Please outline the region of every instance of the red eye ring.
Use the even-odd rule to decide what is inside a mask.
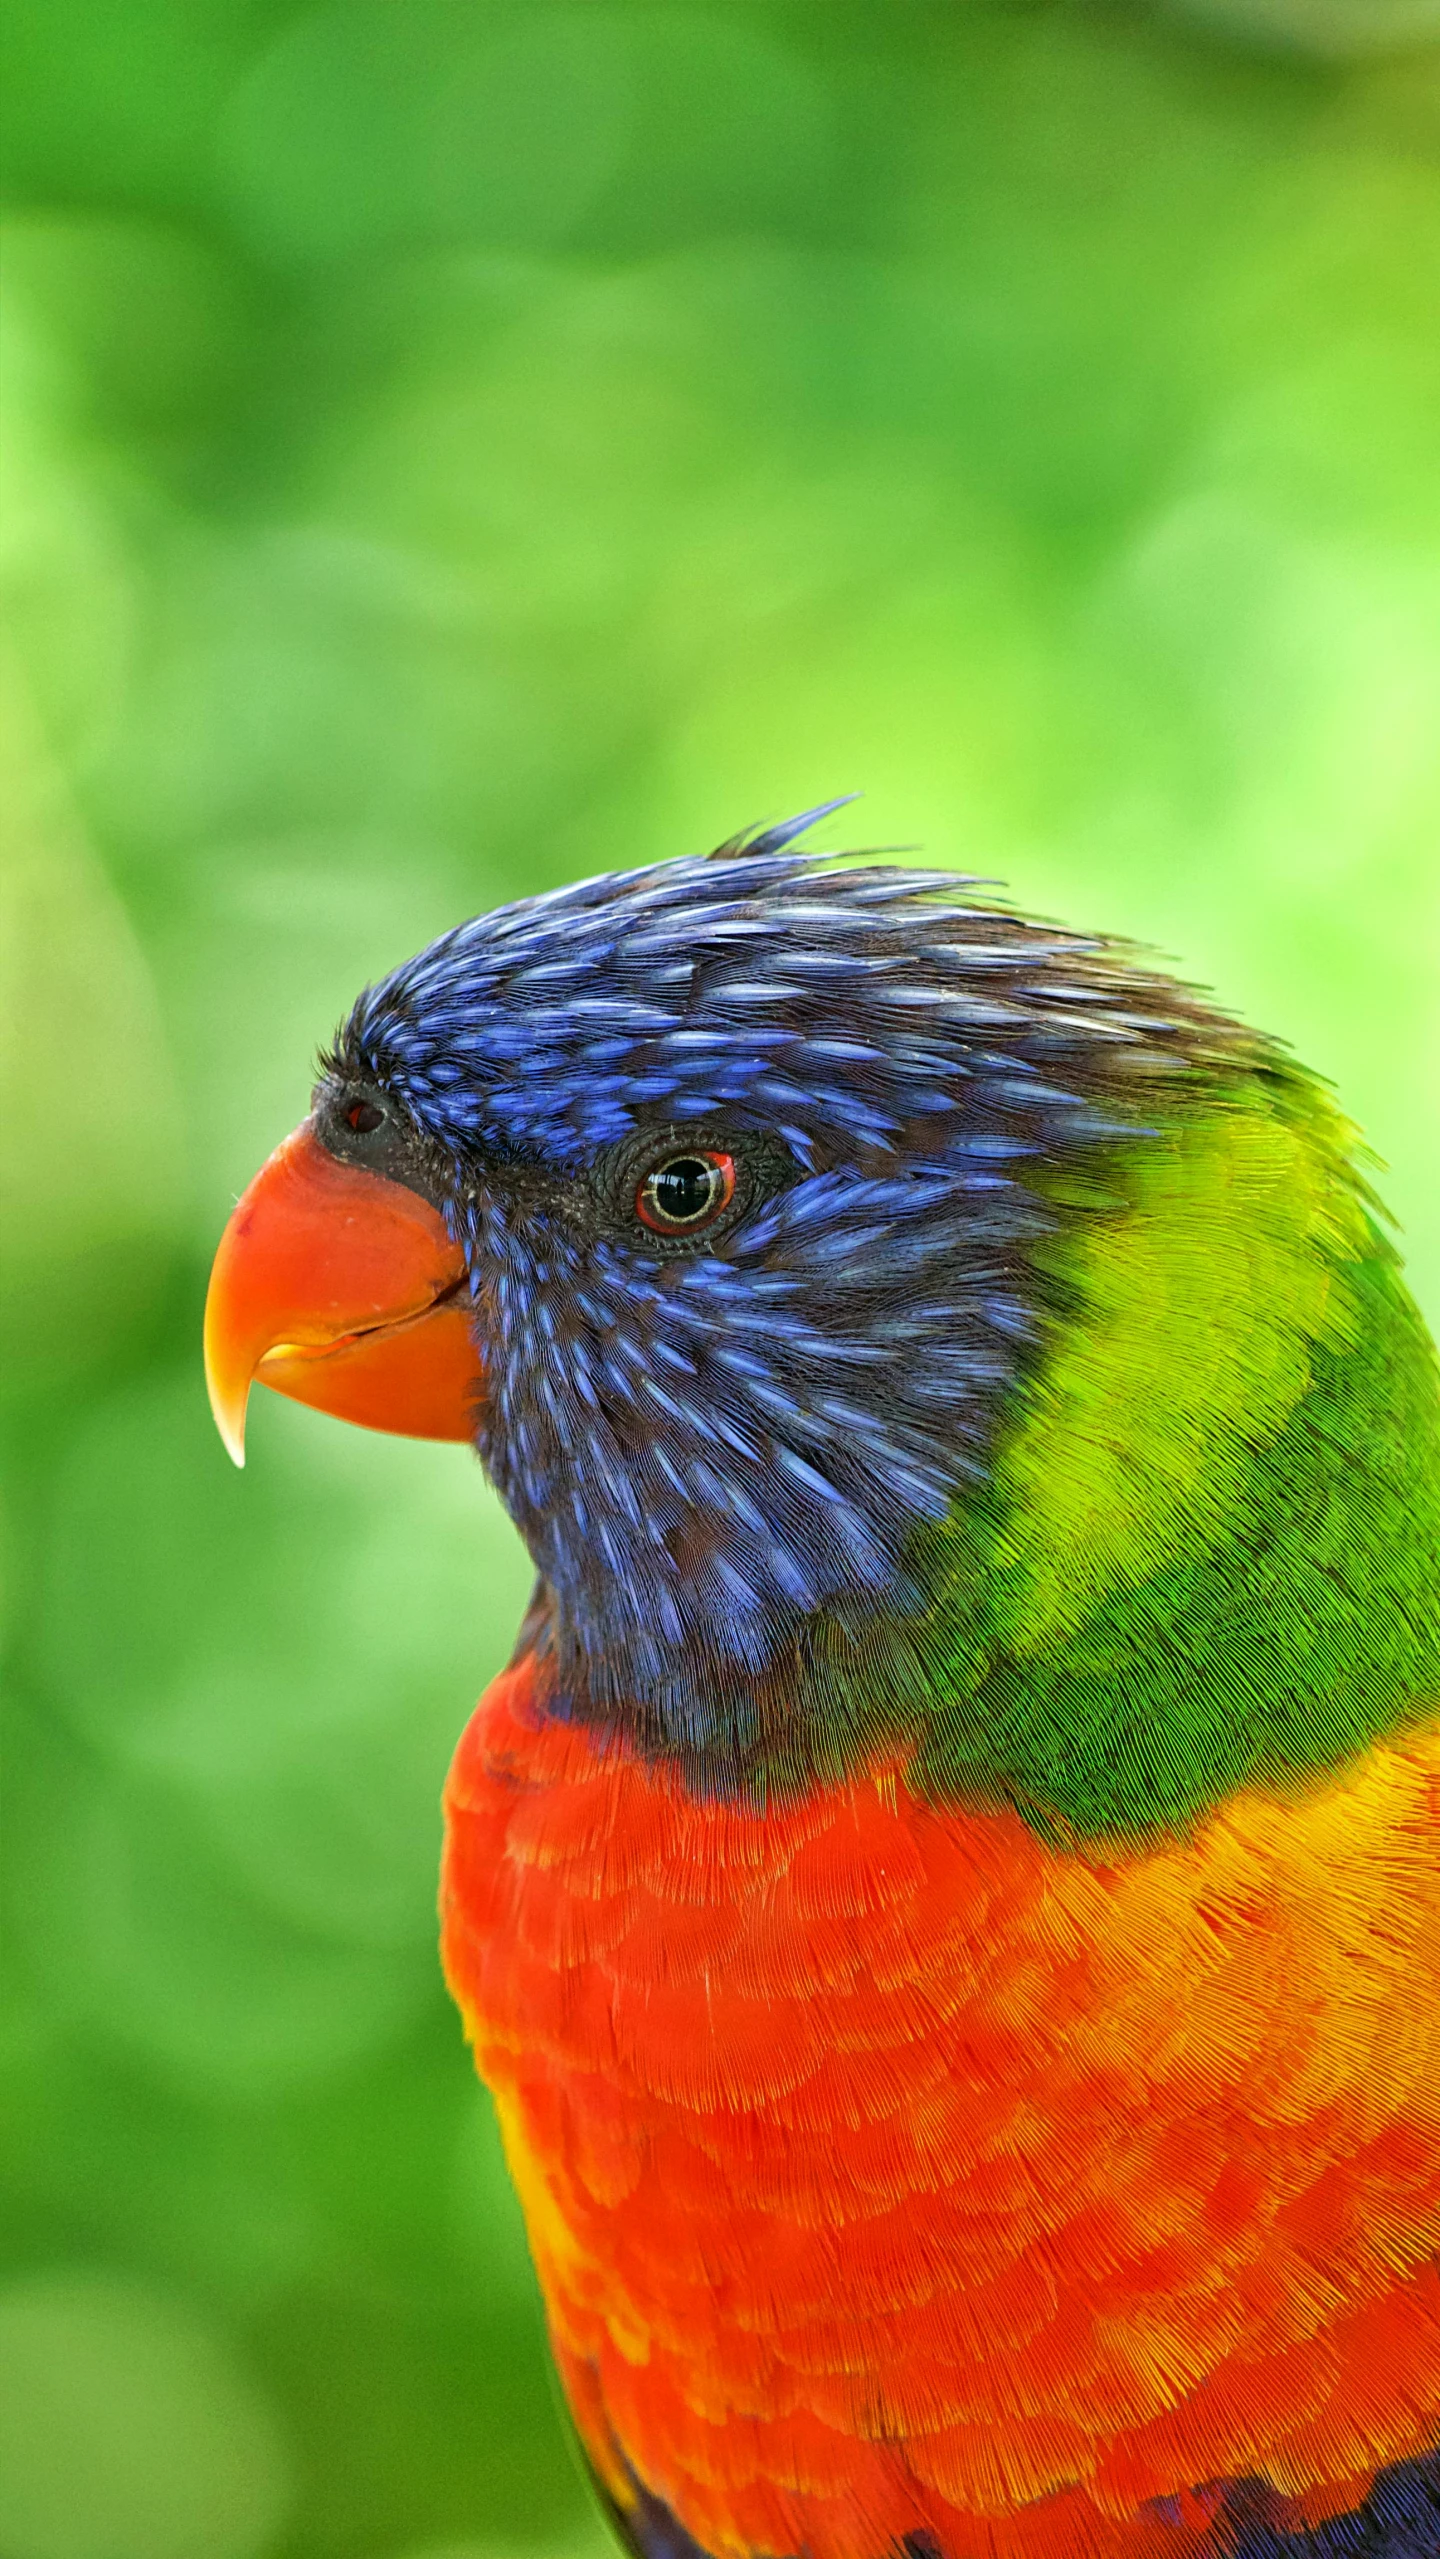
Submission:
[[[663,1158],[648,1169],[636,1189],[634,1205],[641,1222],[653,1232],[668,1238],[698,1234],[715,1223],[735,1199],[738,1172],[732,1154],[716,1149],[689,1148]]]

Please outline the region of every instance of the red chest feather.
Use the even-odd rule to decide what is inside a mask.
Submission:
[[[444,1914],[446,1965],[505,2129],[567,2388],[590,2456],[622,2508],[643,2484],[715,2558],[868,2559],[926,2533],[952,2559],[1069,2559],[1218,2550],[1203,2482],[1263,2475],[1298,2520],[1350,2505],[1373,2472],[1435,2442],[1440,2380],[1440,1738],[1382,1752],[1301,1804],[1241,1798],[1192,1839],[1113,1862],[1050,1852],[1015,1818],[926,1807],[894,1764],[768,1812],[689,1797],[677,1779],[537,1714],[527,1662],[494,1684],[463,1740],[450,1781]]]

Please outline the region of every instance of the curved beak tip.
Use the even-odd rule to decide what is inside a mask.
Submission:
[[[212,1385],[210,1394],[211,1408],[218,1432],[226,1451],[235,1467],[243,1470],[246,1462],[245,1441],[245,1405],[248,1401],[248,1392],[244,1403],[225,1406]]]
[[[245,1431],[251,1376],[237,1373],[234,1362],[225,1360],[221,1328],[216,1322],[216,1293],[213,1280],[206,1311],[204,1358],[207,1393],[214,1422],[225,1449],[237,1469],[245,1466]]]

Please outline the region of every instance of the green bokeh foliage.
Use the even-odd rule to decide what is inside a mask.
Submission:
[[[546,7],[473,0],[14,0],[10,21],[3,792],[4,1286],[9,1967],[0,2356],[0,2559],[342,2559],[591,2549],[594,2531],[551,2404],[524,2241],[434,1963],[435,1800],[453,1738],[519,1615],[525,1560],[463,1452],[371,1440],[259,1396],[247,1476],[230,1474],[203,1407],[197,1333],[208,1255],[236,1190],[304,1104],[313,1052],[361,981],[467,911],[586,870],[683,849],[847,788],[868,794],[844,830],[1006,878],[1027,904],[1153,941],[1332,1074],[1382,1153],[1421,1298],[1440,1306],[1440,444],[1440,81],[1434,0],[1200,0],[1166,9],[909,0]]]

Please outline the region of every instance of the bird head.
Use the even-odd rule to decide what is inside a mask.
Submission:
[[[251,1377],[350,1419],[420,1435],[472,1439],[543,1578],[542,1638],[556,1692],[570,1709],[629,1721],[657,1747],[745,1759],[807,1664],[855,1665],[858,1688],[902,1688],[905,1632],[933,1615],[937,1537],[984,1492],[1075,1306],[1065,1239],[1125,1208],[1127,1173],[1205,1093],[1274,1064],[1249,1036],[1115,947],[1017,917],[953,876],[871,863],[821,865],[794,847],[806,819],[720,850],[565,887],[464,923],[361,995],[324,1058],[309,1120],[274,1155],[237,1208],[217,1258],[206,1323],[215,1414],[238,1460]]]

